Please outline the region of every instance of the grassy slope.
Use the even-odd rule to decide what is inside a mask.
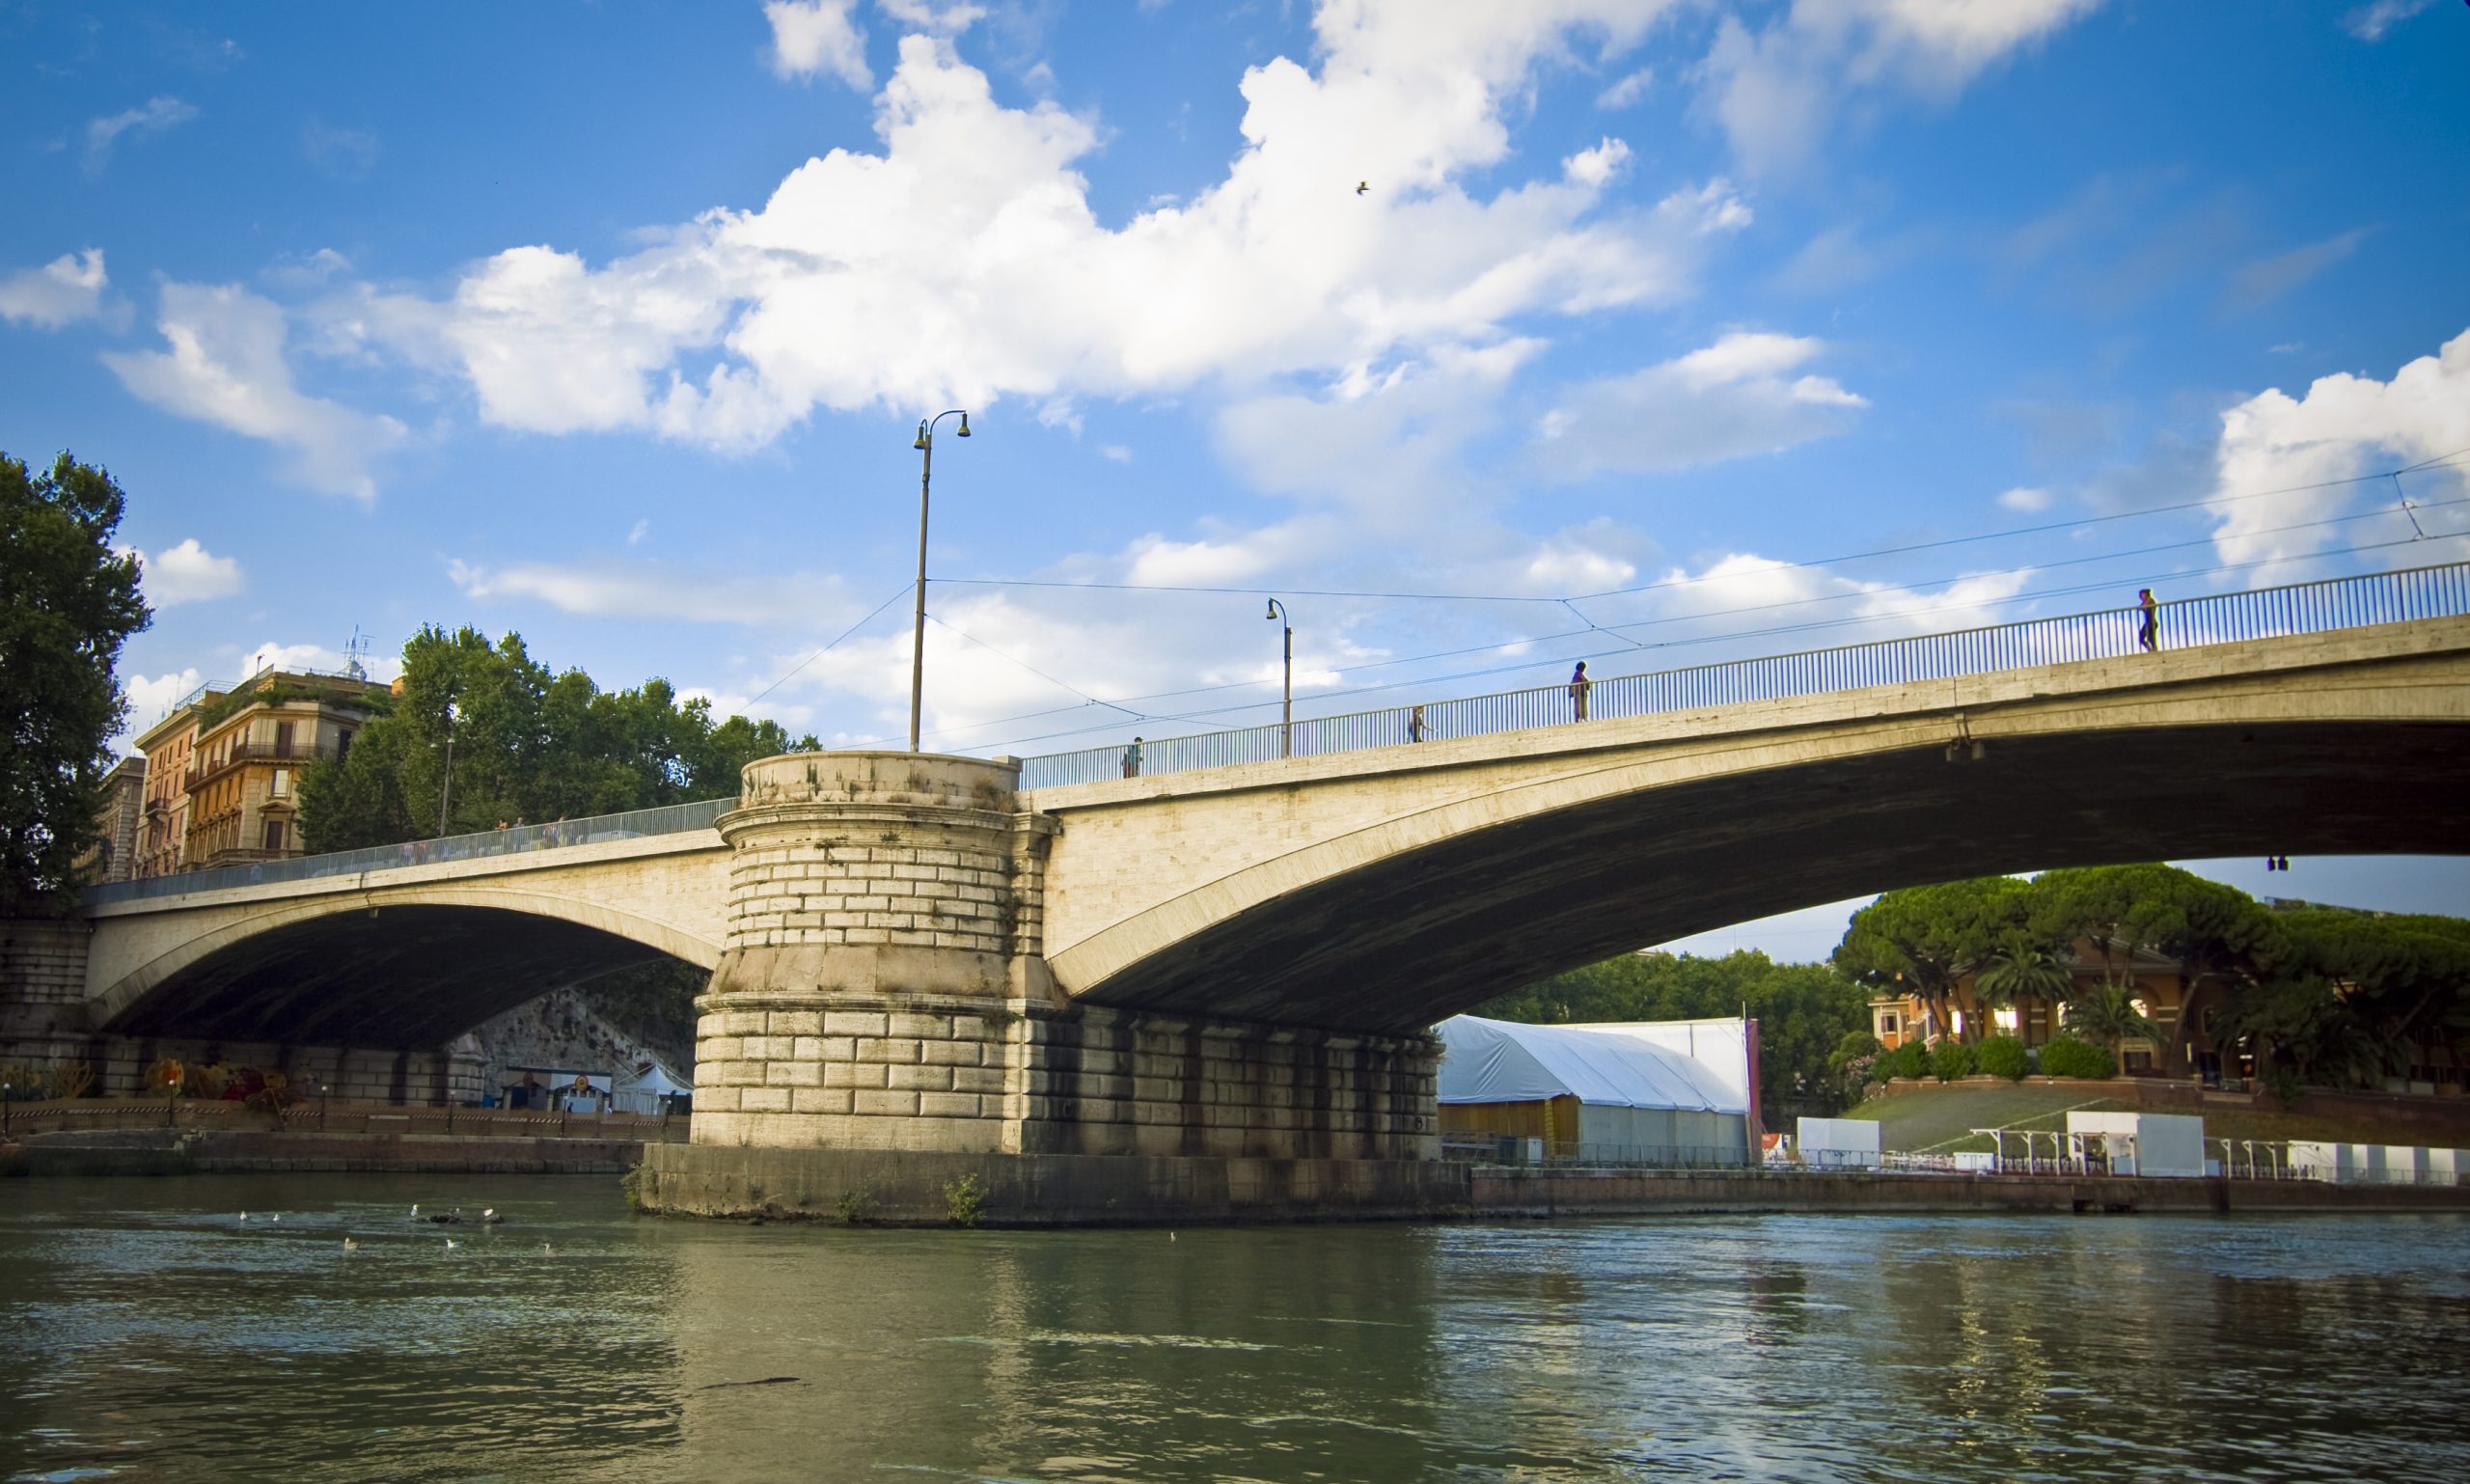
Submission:
[[[1843,1116],[1880,1120],[1885,1149],[1906,1152],[1942,1152],[1992,1149],[1991,1140],[1968,1133],[1973,1128],[2064,1129],[2066,1111],[2134,1111],[2135,1105],[2098,1095],[2097,1086],[1990,1085],[1926,1090],[1868,1101]],[[2409,1144],[2431,1142],[2426,1134],[2392,1127],[2371,1117],[2301,1115],[2267,1107],[2250,1110],[2209,1107],[2203,1110],[2207,1137],[2266,1140],[2316,1140]]]

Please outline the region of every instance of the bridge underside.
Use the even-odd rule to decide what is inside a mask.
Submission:
[[[1631,792],[1478,831],[1360,868],[1234,916],[1080,990],[1081,1000],[1119,1007],[1375,1031],[1408,1032],[1529,982],[1645,945],[1867,893],[2002,872],[2152,860],[2274,854],[2461,853],[2470,838],[2470,727],[2365,722],[2091,731],[1996,741],[1982,758],[1952,762],[1936,747],[1758,771]]]
[[[590,926],[506,910],[438,906],[390,906],[376,911],[355,910],[279,926],[220,948],[152,988],[101,1029],[122,1035],[325,1045],[434,1047],[543,992],[664,956],[656,949]]]

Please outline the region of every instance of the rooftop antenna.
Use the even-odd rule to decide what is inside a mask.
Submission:
[[[363,660],[371,646],[368,636],[355,625],[345,649],[346,664],[344,673],[349,677],[358,680],[366,680],[369,676]]]

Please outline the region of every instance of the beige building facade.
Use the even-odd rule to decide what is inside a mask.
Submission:
[[[136,739],[142,759],[143,792],[131,841],[129,875],[146,876],[284,859],[305,854],[297,822],[297,789],[302,771],[315,762],[342,758],[388,688],[355,677],[270,670],[227,690],[202,688]]]

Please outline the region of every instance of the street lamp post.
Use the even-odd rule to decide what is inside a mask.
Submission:
[[[437,835],[442,839],[447,834],[451,795],[452,768],[452,754],[456,708],[450,690],[445,708],[446,737],[444,767],[441,782],[441,796]]]
[[[1277,598],[1271,598],[1268,603],[1267,620],[1283,622],[1283,660],[1284,670],[1282,695],[1281,757],[1291,756],[1292,729],[1292,646],[1293,631],[1290,615]]]
[[[319,1120],[319,1131],[323,1132],[326,1126],[327,1103],[330,1086],[321,1082],[320,1088]]]
[[[922,670],[925,613],[929,487],[931,477],[932,428],[944,416],[959,416],[958,436],[966,438],[971,435],[967,411],[950,409],[921,422],[913,447],[921,453],[920,527],[915,598],[912,701],[910,711],[909,750],[914,753],[920,751],[920,719],[922,697]]]

